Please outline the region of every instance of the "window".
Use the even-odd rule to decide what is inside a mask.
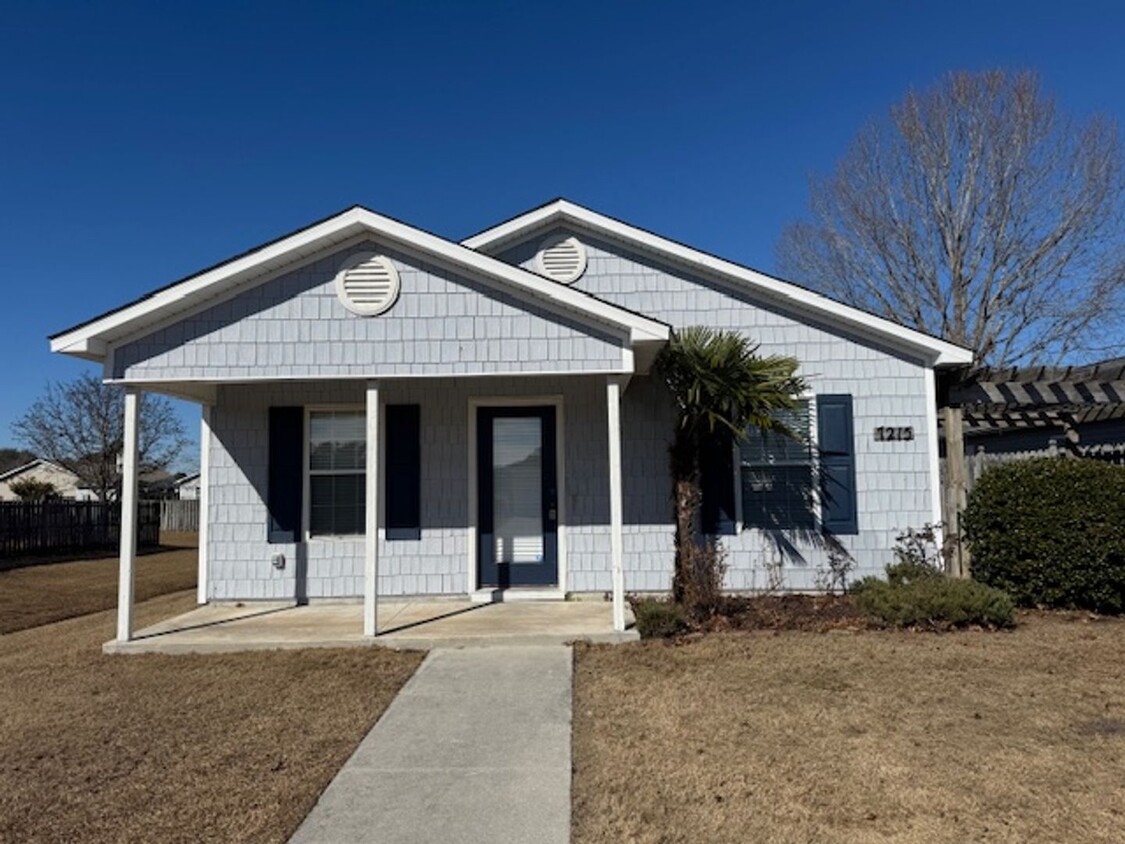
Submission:
[[[309,536],[349,536],[365,534],[366,452],[366,419],[363,410],[350,411],[312,411],[309,417]]]
[[[801,436],[802,440],[797,441],[778,435],[752,431],[740,445],[740,474],[743,520],[744,526],[778,530],[797,529],[813,529],[815,525],[814,500],[815,474],[810,417],[810,402],[802,399],[794,410],[779,413],[777,418]]]

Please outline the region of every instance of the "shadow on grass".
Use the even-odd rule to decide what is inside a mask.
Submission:
[[[99,560],[116,559],[118,555],[118,545],[113,545],[81,550],[63,551],[55,553],[6,559],[0,558],[0,572],[17,569],[74,562],[85,562]],[[198,548],[196,534],[171,534],[162,538],[161,544],[138,546],[136,554],[141,557],[168,552]]]

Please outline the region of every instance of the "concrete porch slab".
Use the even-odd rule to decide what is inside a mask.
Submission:
[[[632,641],[640,637],[633,629],[615,633],[612,626],[612,605],[607,602],[565,602],[553,601],[480,604],[467,600],[381,601],[379,609],[379,636],[372,638],[362,636],[362,605],[357,602],[330,602],[296,606],[291,603],[257,603],[241,605],[206,605],[138,631],[131,642],[109,641],[102,646],[105,653],[208,653],[320,647],[381,646],[402,649],[429,649],[440,647],[519,646],[562,644],[578,640],[608,643]],[[627,611],[627,623],[633,622]]]

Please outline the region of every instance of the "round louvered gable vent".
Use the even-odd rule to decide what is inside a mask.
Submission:
[[[354,313],[364,316],[373,316],[384,312],[393,305],[399,293],[400,283],[398,272],[392,262],[383,256],[372,253],[364,253],[349,257],[336,276],[336,293],[343,305]]]
[[[574,236],[560,239],[552,239],[545,242],[537,255],[539,271],[547,277],[562,283],[572,283],[584,273],[587,263],[587,255],[584,247]]]

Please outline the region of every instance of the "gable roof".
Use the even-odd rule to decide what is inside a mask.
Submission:
[[[830,323],[842,324],[855,332],[922,355],[935,366],[968,365],[974,360],[971,350],[901,325],[893,321],[842,303],[798,285],[721,258],[591,210],[561,197],[462,240],[464,246],[490,254],[525,240],[535,233],[563,224],[656,256],[671,263],[749,291],[791,310],[816,316]]]
[[[51,468],[74,477],[76,480],[78,476],[71,470],[58,464],[42,458],[36,458],[36,459],[22,465],[12,468],[0,473],[0,482],[4,482],[13,478],[40,465]]]
[[[325,249],[369,234],[430,257],[436,261],[490,281],[505,291],[575,317],[584,322],[610,326],[627,334],[631,343],[664,342],[670,333],[666,324],[618,306],[571,287],[567,287],[441,237],[357,205],[170,284],[129,303],[49,337],[52,351],[99,361],[104,360],[110,343],[143,332],[146,328],[246,283],[312,256]]]

